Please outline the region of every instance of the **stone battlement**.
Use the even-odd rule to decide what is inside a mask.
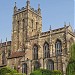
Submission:
[[[38,5],[38,9],[36,10],[30,6],[30,2],[28,1],[27,0],[27,5],[26,6],[21,8],[22,9],[18,9],[16,5],[16,1],[15,3],[14,10],[14,14],[16,14],[22,12],[26,10],[30,10],[35,13],[39,15],[41,15],[41,11],[39,3]]]

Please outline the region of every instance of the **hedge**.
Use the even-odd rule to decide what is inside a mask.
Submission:
[[[20,73],[16,73],[10,74],[12,73],[6,73],[6,75],[27,75],[25,74]]]
[[[40,69],[35,71],[34,71],[29,75],[62,75],[61,71],[52,71],[45,69]]]
[[[11,73],[6,73],[6,75],[11,75]]]
[[[15,70],[8,67],[2,67],[0,70],[0,75],[25,75],[27,74],[19,73]]]
[[[25,75],[27,74],[19,73],[15,73],[12,75]]]
[[[6,75],[6,73],[11,73],[8,75],[15,73],[17,73],[17,71],[8,67],[2,67],[0,70],[0,75]]]
[[[62,75],[62,72],[57,70],[52,72],[54,73],[51,75]]]

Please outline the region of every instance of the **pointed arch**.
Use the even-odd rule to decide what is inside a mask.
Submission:
[[[34,44],[33,49],[33,59],[36,60],[38,59],[38,45]]]
[[[62,44],[61,40],[57,39],[55,43],[55,51],[56,55],[61,55],[62,51]]]
[[[22,66],[22,73],[28,74],[27,73],[27,63],[23,63]]]
[[[49,70],[54,70],[54,61],[50,59],[48,61],[47,59],[46,68]]]
[[[49,45],[46,41],[43,46],[43,57],[45,58],[49,58],[50,56],[50,54]]]
[[[2,53],[2,64],[4,65],[6,62],[5,54],[5,50],[3,50]]]
[[[37,61],[35,61],[34,64],[34,70],[40,69],[41,64]]]

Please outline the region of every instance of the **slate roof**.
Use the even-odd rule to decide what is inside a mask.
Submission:
[[[12,54],[7,58],[10,59],[14,58],[23,57],[25,55],[24,51],[18,51],[16,52],[12,52]]]

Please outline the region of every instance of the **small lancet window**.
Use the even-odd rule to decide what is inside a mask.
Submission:
[[[37,31],[38,22],[36,22],[36,29]]]
[[[32,28],[32,32],[33,30],[33,26],[34,28],[33,24],[33,20],[31,20]]]

